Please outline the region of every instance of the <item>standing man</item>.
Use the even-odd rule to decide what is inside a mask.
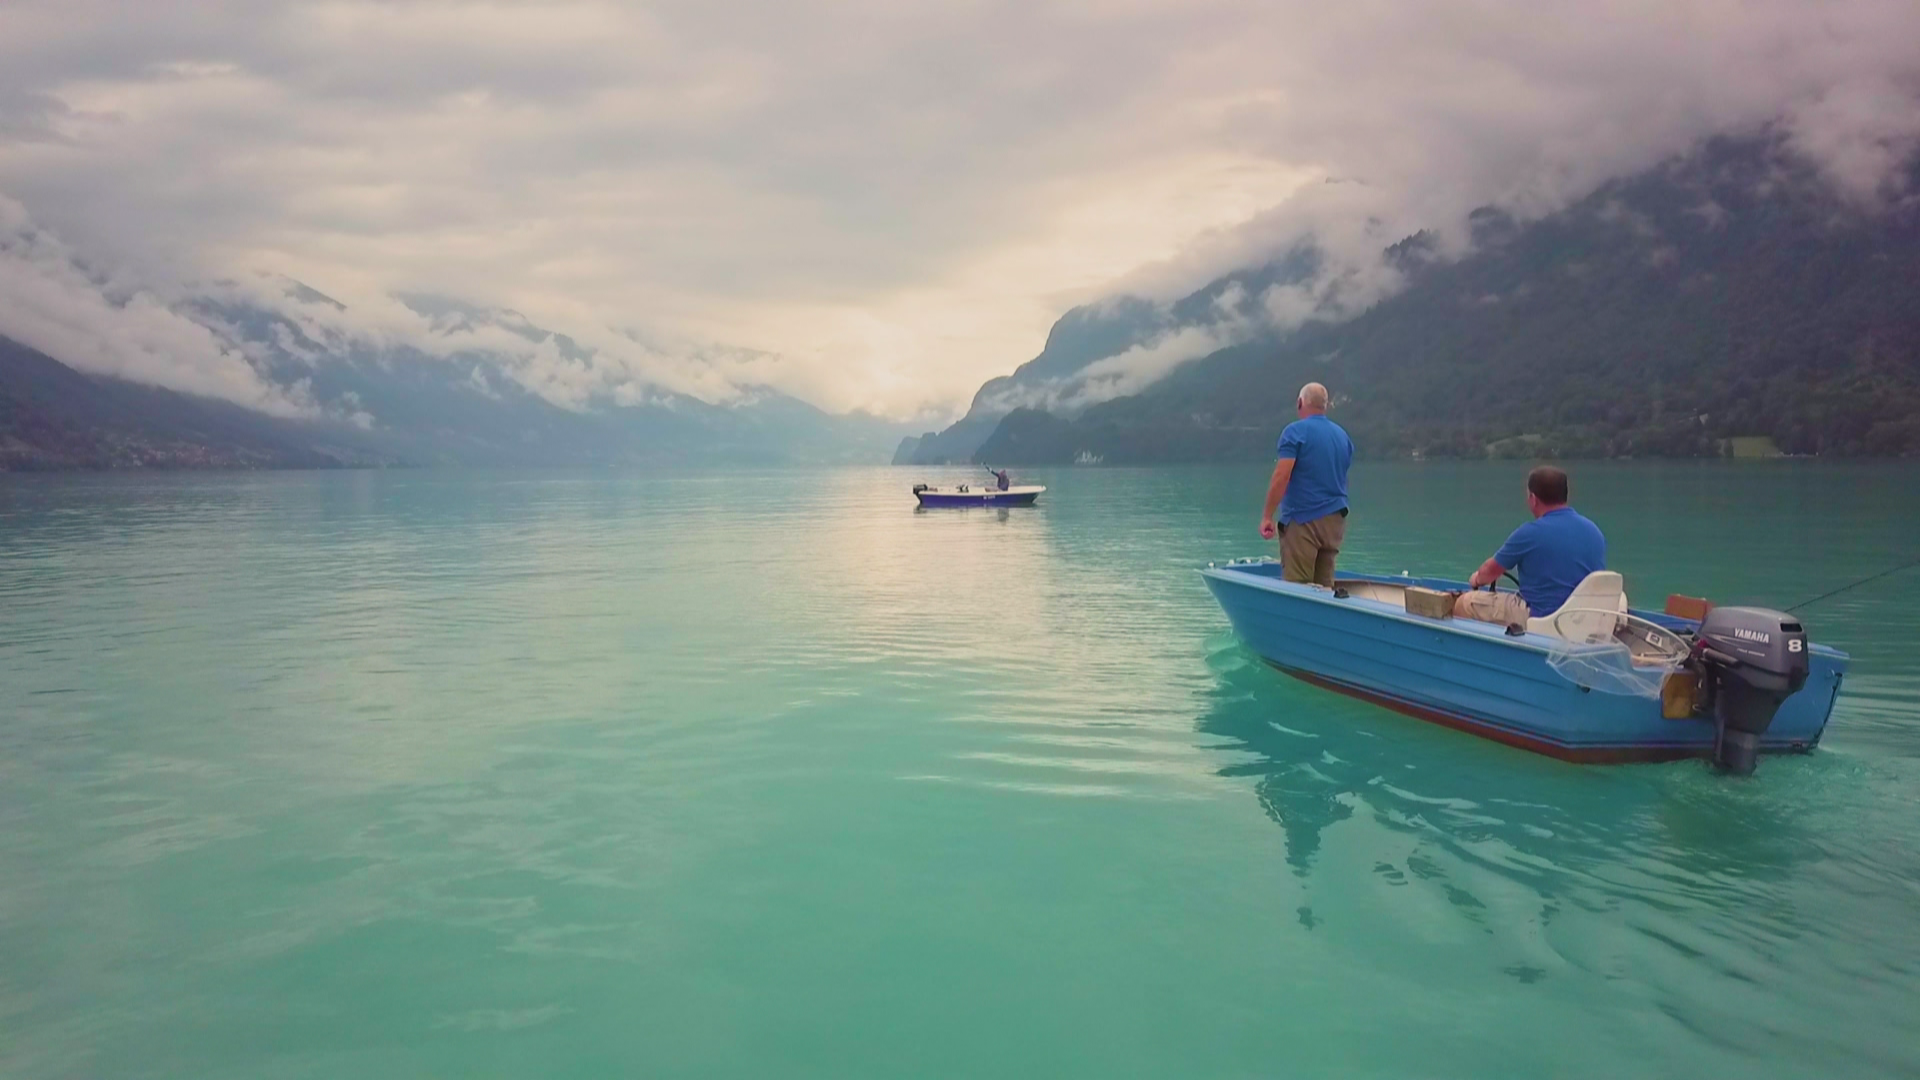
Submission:
[[[1269,539],[1279,536],[1284,581],[1334,586],[1335,559],[1342,543],[1348,510],[1347,477],[1355,447],[1347,433],[1325,415],[1329,404],[1327,388],[1315,381],[1302,386],[1296,401],[1298,420],[1285,428],[1277,444],[1277,464],[1272,476],[1260,523],[1260,536]],[[1275,519],[1276,507],[1279,511],[1278,528]]]
[[[1527,505],[1533,518],[1514,531],[1496,554],[1481,565],[1468,581],[1475,591],[1495,583],[1504,572],[1514,570],[1519,578],[1519,593],[1467,592],[1455,600],[1455,616],[1489,622],[1524,625],[1529,617],[1545,617],[1559,610],[1588,574],[1606,569],[1606,541],[1599,527],[1569,506],[1569,478],[1563,470],[1548,465],[1533,469],[1527,480]]]

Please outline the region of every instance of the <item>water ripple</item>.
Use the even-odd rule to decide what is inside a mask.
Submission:
[[[1891,1076],[1920,1072],[1910,1017],[1920,996],[1920,859],[1910,841],[1920,798],[1920,582],[1896,578],[1810,610],[1814,632],[1857,656],[1825,748],[1736,785],[1697,766],[1577,769],[1408,720],[1284,679],[1241,649],[1192,572],[1203,561],[1258,551],[1249,524],[1264,469],[1058,471],[1032,511],[915,513],[900,470],[665,475],[413,473],[0,479],[0,1071],[10,1076],[816,1072],[994,1074],[1012,1053],[1047,1073],[1614,1076],[1625,1053],[1646,1073]],[[1909,541],[1920,498],[1902,472],[1874,467],[1776,474],[1637,463],[1580,470],[1636,596],[1679,591],[1783,603],[1871,572]],[[1498,466],[1360,469],[1346,560],[1380,570],[1471,568],[1511,525],[1510,485]]]

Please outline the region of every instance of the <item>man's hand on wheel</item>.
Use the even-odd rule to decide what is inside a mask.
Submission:
[[[1273,539],[1277,537],[1278,531],[1276,524],[1272,518],[1262,518],[1259,528],[1260,534],[1263,539]]]

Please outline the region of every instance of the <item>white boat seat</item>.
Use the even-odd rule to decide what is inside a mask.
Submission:
[[[1590,573],[1569,596],[1560,609],[1543,617],[1530,618],[1527,629],[1532,633],[1582,642],[1606,641],[1612,637],[1622,621],[1606,613],[1628,611],[1623,575],[1605,570]],[[1562,611],[1568,614],[1558,617]]]

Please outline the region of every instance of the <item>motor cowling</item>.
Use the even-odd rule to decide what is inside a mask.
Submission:
[[[1810,671],[1807,639],[1802,624],[1788,612],[1746,607],[1722,607],[1711,610],[1701,624],[1694,653],[1705,681],[1717,731],[1713,763],[1727,772],[1744,775],[1753,772],[1762,737],[1783,702],[1803,687]]]

